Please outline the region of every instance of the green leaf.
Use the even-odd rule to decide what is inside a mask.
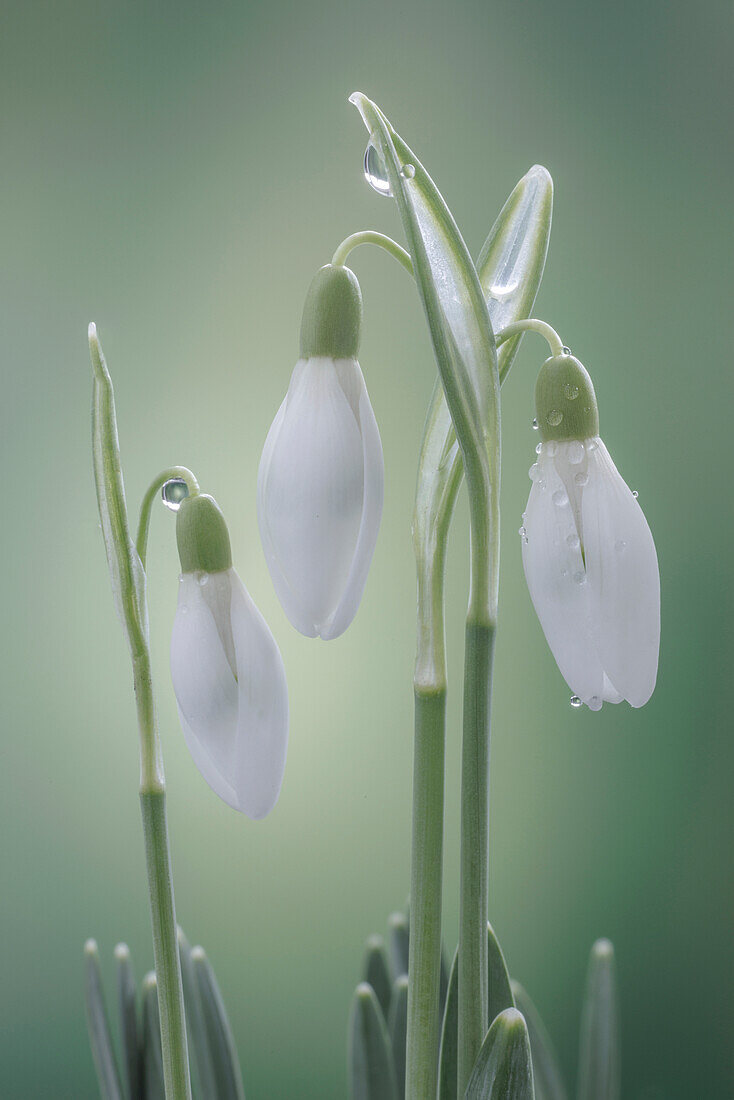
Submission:
[[[366,983],[361,983],[357,988],[353,999],[348,1032],[348,1073],[351,1100],[397,1100],[398,1094],[397,1083],[390,1042],[385,1021],[372,987]]]
[[[205,1098],[217,1096],[217,1086],[198,984],[191,957],[191,948],[182,930],[178,927],[178,939],[185,1007],[190,1049],[194,1051],[194,1060],[200,1093]]]
[[[108,1022],[101,977],[98,948],[96,942],[90,939],[86,943],[84,948],[85,962],[85,994],[88,1032],[102,1100],[122,1100],[123,1096]]]
[[[600,938],[592,947],[588,968],[586,990],[581,1023],[578,1087],[578,1100],[620,1100],[620,1064],[619,1031],[614,950],[610,940]]]
[[[567,1100],[567,1092],[551,1040],[536,1007],[523,987],[518,982],[512,981],[512,989],[516,1005],[525,1018],[529,1033],[534,1077],[535,1100]]]
[[[359,92],[350,97],[359,110],[388,176],[391,191],[399,208],[447,402],[464,457],[465,467],[476,471],[479,481],[499,484],[499,381],[495,343],[487,307],[473,262],[448,207],[420,161],[399,136],[377,106]]]
[[[137,1007],[137,988],[134,975],[129,947],[121,942],[115,948],[115,957],[117,964],[117,979],[118,1003],[122,1044],[125,1093],[128,1100],[143,1100],[143,1082],[142,1037],[138,1020]]]
[[[402,974],[408,974],[409,954],[409,918],[404,912],[394,912],[388,919],[389,947],[390,962],[395,979]]]
[[[388,1021],[388,1030],[391,1042],[397,1082],[398,1095],[401,1100],[405,1097],[407,1024],[408,980],[407,975],[401,975],[394,984],[392,991],[390,1013]]]
[[[534,1100],[533,1075],[528,1031],[522,1013],[509,1007],[498,1015],[491,1026],[484,1041],[465,1092],[465,1100]]]
[[[458,953],[457,949],[450,972],[441,1039],[439,1071],[439,1100],[457,1100],[458,1003]],[[488,923],[488,1018],[491,1022],[504,1010],[515,1006],[510,980],[503,954],[492,927]]]
[[[146,1100],[165,1100],[165,1091],[162,1058],[160,1021],[156,975],[150,971],[143,980],[143,1039],[144,1083]]]
[[[200,995],[203,1015],[216,1082],[216,1100],[244,1100],[245,1095],[237,1052],[223,1000],[215,975],[203,949],[197,946],[191,950],[191,959]]]
[[[368,938],[362,970],[362,979],[371,985],[376,995],[385,1019],[389,1017],[392,986],[388,962],[383,939],[380,935],[374,935]]]

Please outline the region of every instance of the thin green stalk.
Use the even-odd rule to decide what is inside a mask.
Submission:
[[[141,504],[136,542],[136,549],[144,569],[146,563],[147,543],[152,506],[158,494],[166,483],[173,480],[185,481],[189,495],[195,495],[199,493],[199,485],[195,476],[188,468],[181,466],[172,466],[163,471],[155,478],[146,491]]]
[[[94,381],[93,410],[93,457],[99,508],[115,600],[131,651],[140,743],[140,792],[153,931],[154,955],[159,994],[163,1069],[167,1100],[191,1100],[184,1008],[165,806],[165,783],[152,686],[145,594],[145,575],[140,558],[130,537],[121,468],[113,388],[94,325],[90,325],[89,339]]]
[[[360,231],[349,236],[339,245],[332,259],[332,264],[343,266],[352,250],[362,244],[372,244],[381,247],[391,255],[412,275],[414,274],[413,265],[409,253],[390,237],[377,231]]]

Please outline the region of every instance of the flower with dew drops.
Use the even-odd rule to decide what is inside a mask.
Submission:
[[[660,630],[660,587],[657,554],[650,529],[635,495],[624,482],[598,433],[598,414],[593,385],[587,371],[575,357],[565,354],[548,359],[541,369],[536,388],[537,419],[542,442],[530,474],[533,483],[522,526],[522,557],[530,595],[547,640],[561,672],[575,696],[595,711],[606,701],[616,703],[625,698],[634,708],[645,704],[653,692],[657,673]]]
[[[276,592],[291,623],[304,635],[332,640],[342,633],[354,618],[363,592],[376,543],[383,503],[383,458],[380,436],[357,357],[362,311],[360,287],[352,271],[339,265],[328,265],[317,271],[306,298],[301,331],[301,356],[294,369],[288,391],[267,436],[258,474],[258,518],[263,548]]]
[[[273,808],[280,792],[285,766],[288,732],[288,703],[285,671],[278,647],[269,629],[232,565],[229,536],[222,514],[212,497],[198,493],[183,500],[177,513],[177,538],[181,567],[178,602],[171,642],[171,671],[181,724],[191,756],[206,781],[227,804],[254,819],[264,818]]]

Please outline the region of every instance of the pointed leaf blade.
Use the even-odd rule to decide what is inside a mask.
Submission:
[[[84,946],[85,964],[85,992],[88,1032],[102,1100],[122,1100],[123,1094],[109,1026],[104,998],[97,943],[93,940],[88,940]]]
[[[438,1100],[457,1100],[458,1046],[458,949],[455,954],[449,975],[440,1046]]]
[[[388,1030],[391,1042],[397,1082],[399,1100],[404,1100],[405,1092],[406,1065],[407,1019],[408,984],[407,975],[401,975],[394,984],[392,991],[390,1013],[388,1023]]]
[[[191,959],[198,986],[216,1083],[216,1100],[244,1100],[245,1095],[237,1052],[223,999],[213,970],[203,949],[198,945],[191,950]]]
[[[409,920],[407,915],[401,912],[394,912],[388,919],[389,951],[390,962],[394,978],[408,973],[409,947]]]
[[[568,1100],[568,1095],[559,1066],[556,1054],[546,1028],[533,1002],[520,983],[512,981],[512,989],[516,1005],[525,1018],[529,1035],[534,1078],[535,1100]]]
[[[533,1078],[530,1047],[527,1028],[522,1013],[510,1007],[499,1014],[489,1029],[466,1089],[465,1100],[534,1100]]]
[[[125,1094],[128,1100],[143,1100],[142,1059],[142,1034],[138,1019],[137,1008],[137,989],[129,947],[121,942],[115,948],[115,957],[117,964],[117,981],[118,1001],[123,1057],[123,1075],[125,1087]]]
[[[382,936],[373,935],[367,941],[362,971],[363,980],[372,986],[386,1020],[389,1016],[392,987],[388,961]]]
[[[348,1041],[348,1071],[351,1100],[397,1100],[398,1093],[395,1069],[386,1024],[372,987],[362,982],[355,992],[350,1015]]]
[[[194,1064],[200,1090],[203,1097],[216,1097],[217,1086],[198,984],[191,957],[191,948],[182,930],[178,928],[178,939],[186,1017],[190,1048],[194,1054]]]
[[[579,1062],[578,1100],[620,1100],[620,1052],[615,960],[613,946],[608,939],[600,939],[593,945],[590,956],[581,1026]]]
[[[490,924],[488,923],[488,1019],[490,1023],[504,1010],[515,1007],[509,974],[499,942]]]
[[[148,972],[143,981],[143,1039],[144,1083],[146,1100],[165,1100],[165,1090],[162,1057],[159,1006],[156,976],[154,972]]]

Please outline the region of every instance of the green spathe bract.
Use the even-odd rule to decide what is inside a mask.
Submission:
[[[352,270],[344,266],[329,264],[318,270],[308,289],[303,311],[300,338],[300,354],[302,358],[322,357],[336,359],[357,357],[360,341],[363,309],[360,286]]]
[[[186,497],[181,503],[176,516],[176,536],[182,573],[204,572],[215,573],[224,571],[232,567],[230,538],[224,517],[215,500],[205,493]]]
[[[537,379],[535,391],[536,414],[538,427],[542,441],[559,441],[584,440],[598,435],[599,429],[598,412],[594,388],[588,372],[578,359],[568,353],[558,356],[552,356],[543,363]]]

